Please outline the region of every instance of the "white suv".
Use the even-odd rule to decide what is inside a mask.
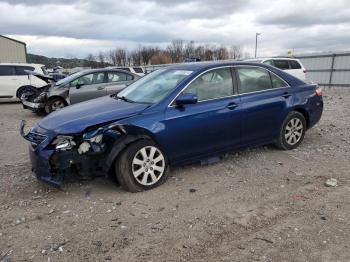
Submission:
[[[280,58],[274,57],[276,58],[265,58],[249,59],[245,61],[262,63],[277,67],[278,68],[304,81],[305,81],[306,77],[306,71],[299,59],[291,58]]]
[[[6,99],[20,98],[24,91],[28,91],[30,89],[36,91],[36,88],[39,88],[47,84],[47,83],[39,79],[40,78],[30,76],[25,70],[37,72],[41,74],[47,74],[46,70],[44,65],[38,64],[16,63],[0,63],[0,98],[8,98]]]

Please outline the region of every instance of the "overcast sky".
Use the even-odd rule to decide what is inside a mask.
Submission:
[[[197,43],[206,43],[222,45],[240,45],[253,56],[255,41],[255,33],[260,32],[259,41],[258,56],[285,55],[289,49],[297,53],[338,50],[350,50],[350,7],[349,0],[270,0],[154,0],[150,1],[132,0],[0,0],[0,33],[27,42],[28,52],[55,57],[84,57],[90,52],[95,53],[119,46],[131,49],[139,45],[157,45],[164,46],[173,39],[193,40]]]

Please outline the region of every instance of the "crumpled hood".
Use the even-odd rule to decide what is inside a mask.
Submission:
[[[103,97],[76,104],[52,113],[41,120],[38,124],[39,126],[48,130],[51,130],[58,134],[70,134],[81,133],[88,127],[129,117],[138,114],[144,110],[149,106],[145,104],[131,103],[108,96]]]

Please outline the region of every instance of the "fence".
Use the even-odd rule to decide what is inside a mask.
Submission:
[[[306,80],[314,82],[322,86],[334,87],[339,86],[350,87],[350,53],[329,53],[331,54],[308,55],[299,55],[295,57],[300,59],[306,69]],[[150,72],[169,65],[169,64],[166,65],[151,65],[145,66],[146,71]]]
[[[308,55],[304,55],[296,56],[296,58],[300,59],[306,69],[306,79],[317,83],[321,86],[325,86],[332,87],[339,86],[350,87],[350,53],[332,53],[330,54]]]

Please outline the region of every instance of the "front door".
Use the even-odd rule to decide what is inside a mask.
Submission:
[[[88,100],[107,95],[105,73],[103,72],[94,72],[81,76],[70,83],[70,87],[69,92],[70,103],[72,104]]]
[[[179,107],[173,104],[167,109],[164,123],[167,137],[174,138],[164,142],[167,146],[166,150],[170,152],[172,157],[171,161],[180,161],[191,158],[210,155],[233,146],[239,146],[240,142],[240,98],[234,96],[234,92],[231,69],[227,67],[212,70],[201,75],[194,80],[183,92],[196,94],[199,101],[195,104],[187,105]]]

